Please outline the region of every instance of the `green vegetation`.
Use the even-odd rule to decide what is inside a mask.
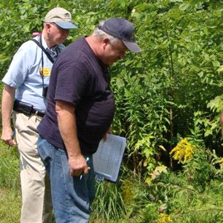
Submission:
[[[84,35],[88,35],[99,21],[111,17],[124,17],[133,22],[137,30],[136,39],[143,51],[139,56],[127,52],[126,58],[118,62],[111,68],[112,78],[111,86],[115,94],[117,107],[115,119],[113,125],[113,132],[127,138],[127,147],[118,183],[114,184],[104,182],[97,184],[97,197],[92,207],[93,212],[91,222],[120,223],[130,222],[139,223],[213,223],[223,222],[223,216],[222,139],[220,133],[219,113],[223,107],[222,99],[223,81],[223,47],[222,34],[223,0],[217,0],[117,0],[74,0],[69,2],[61,0],[0,0],[0,30],[1,34],[0,47],[0,73],[2,78],[6,71],[13,55],[21,44],[32,37],[32,32],[41,30],[42,20],[49,9],[58,5],[64,7],[72,12],[74,23],[78,25],[79,29],[72,32],[66,44]],[[1,143],[0,152],[0,223],[13,222],[19,222],[20,200],[18,157],[16,148],[9,149]]]
[[[20,191],[19,178],[19,166],[18,153],[16,148],[9,148],[1,142],[0,145],[0,160],[1,158],[0,165],[0,222],[3,223],[10,223],[14,222],[15,223],[19,222],[20,211],[21,203]]]

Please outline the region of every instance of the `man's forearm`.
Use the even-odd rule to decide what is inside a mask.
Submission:
[[[77,135],[76,125],[75,112],[75,108],[73,105],[61,102],[57,102],[56,106],[56,110],[58,119],[58,123],[59,129],[67,151],[69,157],[73,157],[77,156],[81,154],[79,143]]]
[[[72,104],[61,101],[57,101],[56,104],[56,109],[58,121],[59,130],[65,145],[68,156],[68,161],[70,169],[70,174],[73,176],[80,176],[80,175],[88,173],[89,168],[83,155],[82,155],[77,135],[76,121],[75,114],[75,108]]]
[[[3,90],[2,97],[2,125],[3,129],[7,128],[11,128],[11,114],[14,100],[15,88],[13,88],[9,86],[6,85]]]
[[[10,146],[12,146],[16,144],[15,141],[12,136],[13,131],[11,125],[11,114],[14,100],[15,88],[5,85],[2,95],[2,133],[1,137],[2,141]]]

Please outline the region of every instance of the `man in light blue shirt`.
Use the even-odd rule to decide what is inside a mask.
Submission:
[[[10,146],[17,144],[20,156],[20,172],[22,195],[21,223],[50,223],[52,220],[52,209],[49,183],[46,174],[45,168],[37,152],[37,142],[38,136],[37,127],[39,123],[44,115],[46,107],[46,95],[52,66],[59,53],[65,48],[62,44],[66,39],[69,33],[69,29],[78,28],[72,24],[72,20],[70,12],[62,8],[57,7],[49,11],[45,18],[42,33],[33,40],[29,40],[22,45],[14,56],[9,68],[2,81],[5,85],[2,95],[2,134],[1,139]],[[11,125],[11,116],[12,110],[15,131],[16,141],[13,137],[13,129]]]

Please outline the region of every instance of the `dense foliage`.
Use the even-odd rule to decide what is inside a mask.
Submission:
[[[111,67],[112,79],[112,88],[115,94],[117,107],[113,128],[113,133],[127,137],[128,144],[124,160],[125,168],[122,172],[120,183],[125,193],[122,197],[111,196],[116,199],[115,203],[120,203],[120,213],[127,213],[129,217],[135,216],[137,207],[133,205],[123,211],[123,203],[133,201],[143,207],[141,212],[145,214],[145,219],[140,222],[155,222],[161,216],[154,216],[152,210],[162,205],[163,222],[171,222],[170,213],[174,213],[174,217],[185,216],[174,222],[222,222],[222,207],[217,210],[221,215],[217,217],[217,211],[209,215],[209,221],[204,220],[199,212],[209,213],[201,203],[198,213],[193,213],[193,208],[196,204],[196,199],[214,208],[220,200],[220,194],[215,203],[211,201],[207,202],[201,193],[207,192],[208,198],[214,197],[213,190],[218,194],[222,189],[222,180],[218,170],[220,166],[216,164],[222,155],[222,140],[220,134],[219,112],[223,109],[222,97],[223,81],[223,43],[222,39],[223,21],[223,0],[118,0],[75,0],[71,1],[55,0],[0,0],[0,30],[1,34],[0,47],[0,73],[2,77],[5,73],[13,55],[21,44],[32,37],[32,32],[41,30],[43,18],[49,9],[58,5],[64,7],[72,12],[74,22],[80,29],[71,32],[67,44],[81,36],[90,34],[96,24],[101,20],[111,17],[124,17],[133,22],[136,28],[136,39],[142,49],[142,53],[138,55],[127,53],[126,58],[120,61]],[[152,176],[157,169],[166,170],[169,168],[181,170],[178,176],[168,171],[153,181]],[[190,137],[192,155],[186,160],[180,148],[187,152],[189,144],[178,144],[187,137]],[[106,201],[103,205],[113,210],[114,199]],[[173,158],[182,158],[186,162],[178,162]],[[184,193],[187,197],[187,202],[182,203]],[[139,188],[135,186],[134,179],[140,184]],[[177,204],[182,205],[181,209],[177,208]],[[185,209],[192,204],[191,210]],[[141,202],[144,198],[149,203]],[[132,195],[132,190],[138,194]],[[170,157],[170,150],[174,149]],[[189,212],[191,218],[186,217]],[[175,195],[176,200],[172,200]],[[151,193],[147,194],[148,189]]]

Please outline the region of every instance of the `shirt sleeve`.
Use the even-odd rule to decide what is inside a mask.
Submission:
[[[23,44],[22,45],[13,57],[12,61],[6,74],[2,80],[2,82],[12,87],[17,88],[23,83],[26,78],[28,73],[30,73],[31,68],[33,64],[33,58],[35,54],[33,51],[35,48],[31,42],[32,41],[28,41]]]
[[[57,70],[52,72],[56,72],[58,76],[57,79],[55,95],[55,100],[61,100],[72,103],[72,104],[76,104],[83,98],[89,87],[89,82],[90,82],[88,73],[86,67],[83,63],[74,64],[71,66],[65,63],[64,64],[60,65]]]

